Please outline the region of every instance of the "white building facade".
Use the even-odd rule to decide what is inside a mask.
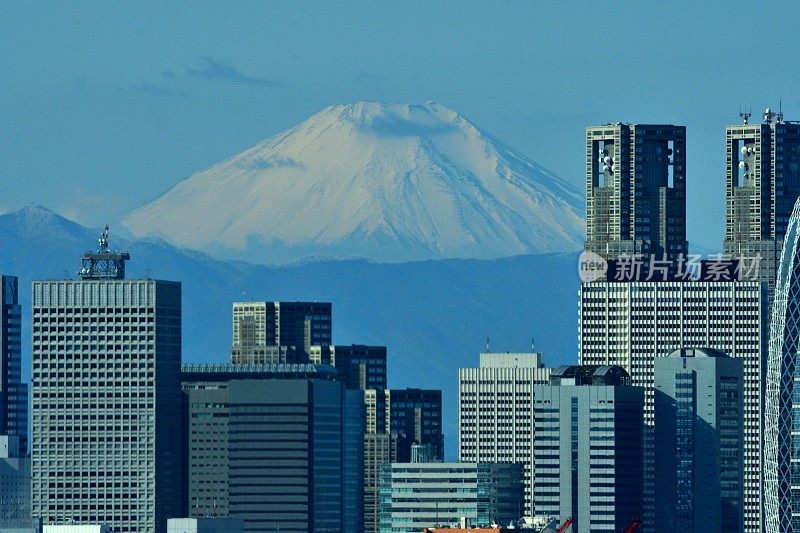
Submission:
[[[166,532],[167,518],[181,514],[181,460],[182,446],[180,368],[181,346],[181,283],[155,280],[83,279],[71,280],[34,281],[32,299],[32,477],[31,492],[33,517],[42,518],[44,524],[108,524],[116,533]]]
[[[525,512],[533,516],[533,475],[534,456],[533,437],[534,425],[533,386],[548,384],[551,369],[543,367],[541,353],[481,353],[479,368],[462,368],[458,370],[459,388],[458,425],[459,430],[458,457],[460,461],[473,462],[487,462],[520,463],[524,465]]]
[[[762,452],[764,376],[766,372],[768,302],[766,284],[754,281],[690,281],[686,282],[636,282],[626,283],[598,282],[581,284],[579,302],[579,361],[585,365],[619,365],[630,373],[633,385],[645,387],[644,484],[644,531],[653,531],[655,503],[654,490],[655,476],[653,454],[654,392],[654,360],[680,348],[699,346],[720,350],[743,361],[744,391],[744,532],[762,532]]]

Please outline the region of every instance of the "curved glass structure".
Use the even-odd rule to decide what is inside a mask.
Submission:
[[[800,369],[796,363],[800,339],[800,201],[798,198],[789,221],[779,267],[771,315],[766,390],[764,445],[764,530],[779,533],[800,531],[800,398],[793,406],[793,398],[795,381],[800,381]]]

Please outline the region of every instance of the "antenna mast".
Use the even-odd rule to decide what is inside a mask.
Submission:
[[[84,253],[82,260],[82,266],[79,272],[81,279],[125,279],[125,262],[130,259],[130,254],[119,252],[109,250],[109,226],[106,225],[98,240],[99,244],[99,249],[94,252],[88,251]]]
[[[749,119],[752,114],[751,112],[751,108],[744,112],[740,106],[739,116],[743,119],[743,124],[746,125],[749,123]]]

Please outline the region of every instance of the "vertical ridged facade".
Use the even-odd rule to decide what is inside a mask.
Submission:
[[[633,384],[645,387],[645,415],[644,517],[642,529],[645,533],[653,531],[655,504],[654,488],[656,483],[653,459],[654,436],[653,427],[654,362],[656,358],[666,356],[673,350],[684,347],[701,346],[719,350],[744,361],[744,507],[745,533],[762,532],[762,445],[764,381],[767,347],[768,306],[766,284],[754,281],[683,282],[583,283],[580,292],[579,325],[579,360],[581,364],[602,365],[619,365],[630,373]]]
[[[105,523],[118,533],[166,532],[168,518],[182,512],[181,456],[182,452],[180,369],[181,345],[181,283],[156,280],[84,279],[34,281],[32,293],[32,507],[34,517],[41,518],[46,525],[72,521],[76,524]]]
[[[792,480],[792,470],[800,467],[800,454],[793,454],[792,450],[800,445],[800,420],[795,421],[795,417],[800,415],[800,405],[793,406],[794,380],[798,378],[796,358],[800,343],[800,259],[798,245],[800,238],[800,199],[795,205],[790,218],[779,265],[772,307],[766,384],[764,474],[765,487],[764,498],[765,530],[780,533],[788,533],[800,528],[800,509],[793,509],[791,503],[793,498],[800,497],[800,488],[797,481]]]
[[[551,369],[543,367],[540,353],[481,353],[479,368],[461,368],[458,372],[459,385],[458,426],[458,457],[461,462],[509,462],[524,464],[525,507],[530,515],[534,515],[533,500],[534,437],[533,390],[535,385],[544,385],[548,383]]]

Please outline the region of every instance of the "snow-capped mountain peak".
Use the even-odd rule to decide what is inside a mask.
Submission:
[[[177,245],[272,262],[322,255],[341,257],[361,256],[382,262],[451,257],[489,258],[520,254],[579,249],[583,238],[582,195],[555,175],[491,137],[451,109],[434,102],[418,105],[359,102],[327,107],[300,124],[210,168],[186,178],[161,197],[129,214],[123,224],[136,235],[158,235]]]

